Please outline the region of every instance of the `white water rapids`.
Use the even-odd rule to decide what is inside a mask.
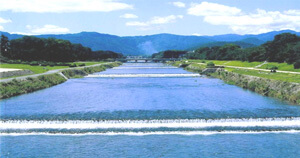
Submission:
[[[115,68],[111,68],[114,69],[179,69],[176,67],[113,67]]]
[[[85,77],[90,77],[90,78],[94,77],[103,78],[125,78],[142,77],[161,77],[159,78],[164,77],[198,77],[202,75],[199,74],[98,74],[94,75],[89,75]]]
[[[300,127],[300,117],[294,118],[270,118],[236,119],[213,119],[209,120],[201,119],[185,119],[163,120],[118,120],[96,121],[82,121],[78,120],[60,121],[30,121],[20,120],[0,121],[0,130],[14,129],[18,129],[22,130],[26,129],[132,129],[155,128],[198,128],[221,127],[242,127],[240,128],[250,127]]]

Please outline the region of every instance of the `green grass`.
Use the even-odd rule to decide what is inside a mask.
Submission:
[[[201,62],[205,61],[204,65],[205,64],[209,62],[212,62],[216,65],[222,65],[227,62],[229,61],[215,60],[190,60],[188,61],[192,62],[203,63]]]
[[[0,84],[0,99],[7,98],[18,95],[35,91],[41,89],[47,88],[61,83],[67,81],[63,77],[58,74],[51,74],[47,75],[43,75],[36,78],[28,78],[25,80],[15,80],[15,79],[9,82],[1,83]]]
[[[259,65],[263,63],[264,62],[250,62],[244,61],[246,62],[240,61],[231,61],[213,60],[189,60],[190,62],[203,63],[203,61],[205,61],[204,65],[205,64],[209,62],[213,62],[216,65],[232,66],[243,67],[254,67]],[[278,68],[278,70],[285,71],[300,72],[300,69],[294,69],[294,68],[293,64],[281,63],[274,62],[270,62],[266,64],[265,64],[260,67],[257,68],[260,69],[267,69],[267,67],[272,66],[277,66]]]
[[[283,81],[290,82],[300,83],[300,75],[296,74],[278,73],[265,72],[261,72],[256,70],[248,70],[238,69],[230,68],[226,68],[227,71],[233,72],[245,75],[256,76],[258,77],[270,79]]]
[[[78,65],[84,63],[85,63],[86,66],[88,66],[92,65],[106,63],[104,62],[73,62]]]
[[[36,74],[44,73],[48,71],[53,70],[60,69],[69,68],[69,66],[52,66],[54,67],[46,66],[33,66],[26,64],[7,64],[1,63],[0,66],[0,68],[4,68],[21,69],[25,69],[30,70]],[[73,62],[78,65],[83,63],[87,66],[98,64],[101,64],[106,62]],[[12,77],[8,77],[6,78],[18,77],[20,76],[13,76]],[[0,78],[3,79],[7,79],[5,78]]]
[[[41,73],[48,72],[46,71],[57,69],[68,68],[68,66],[56,66],[52,67],[48,66],[33,66],[25,64],[0,64],[0,68],[7,68],[22,69],[26,69],[30,70],[36,74]]]
[[[69,68],[68,66],[52,66],[54,67],[46,66],[33,66],[25,64],[0,64],[0,68],[6,68],[23,69],[27,69],[32,71],[36,74],[47,72],[47,71],[52,70],[58,69]],[[105,63],[103,62],[73,62],[78,65],[83,63],[87,66],[98,64]]]
[[[278,70],[285,71],[287,71],[300,72],[300,69],[294,69],[294,66],[292,64],[282,63],[270,62],[260,67],[262,69],[267,69],[267,67],[273,65],[273,66],[277,66],[278,68]]]
[[[216,65],[234,66],[243,67],[254,67],[259,65],[263,63],[264,62],[250,62],[244,61],[246,62],[240,61],[231,61],[217,60],[188,60],[192,62],[203,63],[203,61],[205,61],[205,63],[212,62]]]
[[[190,64],[191,66],[196,67],[202,68],[206,68],[206,65],[195,63]]]
[[[246,62],[240,61],[230,61],[225,64],[224,65],[230,66],[245,67],[254,67],[259,65],[263,63],[264,62],[250,62],[244,61]]]

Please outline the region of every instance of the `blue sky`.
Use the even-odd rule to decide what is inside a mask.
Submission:
[[[147,35],[162,33],[168,33],[184,35],[212,35],[233,33],[240,34],[256,34],[273,31],[288,29],[300,31],[300,9],[299,0],[0,0],[0,31],[4,31],[12,33],[31,34],[53,34],[76,33],[84,31],[104,33],[122,36]]]

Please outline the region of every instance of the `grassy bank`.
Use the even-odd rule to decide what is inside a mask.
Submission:
[[[69,68],[69,66],[41,66],[37,65],[21,64],[9,64],[1,63],[0,66],[0,68],[10,68],[17,69],[30,70],[36,74],[42,73],[46,72],[50,70],[60,69]],[[105,63],[103,62],[76,62],[72,63],[66,63],[69,64],[76,64],[77,66],[82,65],[88,66],[98,64]]]
[[[256,68],[262,69],[266,69],[266,70],[273,66],[275,66],[279,69],[278,70],[284,71],[299,72],[300,72],[300,69],[294,69],[294,66],[291,64],[284,63],[270,62],[263,64],[264,62],[256,62],[238,61],[234,61],[216,60],[188,60],[189,62],[196,63],[205,63],[212,62],[217,65],[229,66],[244,67],[253,67],[260,66]],[[262,63],[263,65],[261,65]]]
[[[241,87],[258,93],[263,95],[272,97],[287,101],[291,103],[300,105],[300,84],[291,82],[285,82],[285,81],[269,79],[261,77],[257,77],[252,75],[245,75],[245,74],[234,71],[233,72],[223,71],[224,72],[219,72],[211,74],[213,76],[217,78],[219,78],[223,80],[227,83],[236,85]],[[284,75],[288,75],[286,74],[281,74]]]
[[[243,69],[233,68],[225,68],[226,71],[222,71],[209,74],[209,75],[214,77],[219,78],[226,82],[226,83],[236,85],[241,87],[258,93],[263,95],[272,97],[287,101],[291,103],[300,105],[300,75],[298,74],[278,73],[274,73],[263,71]],[[201,73],[206,67],[205,63],[208,61],[199,61],[191,60],[193,61],[174,62],[169,64],[179,67],[185,64],[185,69],[189,71],[197,72]],[[261,63],[245,63],[240,61],[238,62],[234,62],[235,65],[242,67],[242,64],[250,66],[254,66]]]
[[[235,69],[233,68],[227,68],[225,69],[229,72],[232,72],[244,75],[254,76],[269,79],[276,80],[285,82],[289,82],[300,83],[300,75],[296,74],[280,73],[274,73],[262,71],[252,70]]]
[[[122,64],[119,62],[113,62],[115,63],[111,63],[100,65],[101,66],[88,67],[75,69],[65,70],[61,72],[68,78],[80,78],[92,73],[99,72],[106,70],[108,68],[116,67]]]
[[[8,98],[13,96],[17,96],[17,95],[29,93],[34,91],[46,88],[62,83],[66,81],[67,80],[60,75],[58,74],[49,74],[51,75],[46,75],[40,76],[36,78],[28,78],[25,80],[13,80],[9,82],[1,83],[0,84],[0,99]]]
[[[35,78],[31,78],[29,77],[24,80],[17,80],[15,79],[9,82],[6,82],[0,83],[0,99],[8,98],[10,97],[28,93],[42,89],[46,88],[65,82],[66,80],[62,75],[58,74],[50,74],[48,75],[42,75]],[[108,68],[110,68],[121,65],[121,63],[117,62],[113,63],[109,63],[98,66],[91,67],[79,68],[61,71],[68,78],[77,78],[82,77],[90,73],[98,72],[106,70]]]

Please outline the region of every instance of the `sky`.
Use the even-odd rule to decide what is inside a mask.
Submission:
[[[92,32],[96,32],[121,36],[152,35],[152,34],[167,33],[182,35],[201,35],[238,34],[257,34],[288,29],[300,32],[300,6],[299,0],[0,0],[0,31],[14,33],[31,35],[46,34],[55,34],[78,33],[83,31]]]

